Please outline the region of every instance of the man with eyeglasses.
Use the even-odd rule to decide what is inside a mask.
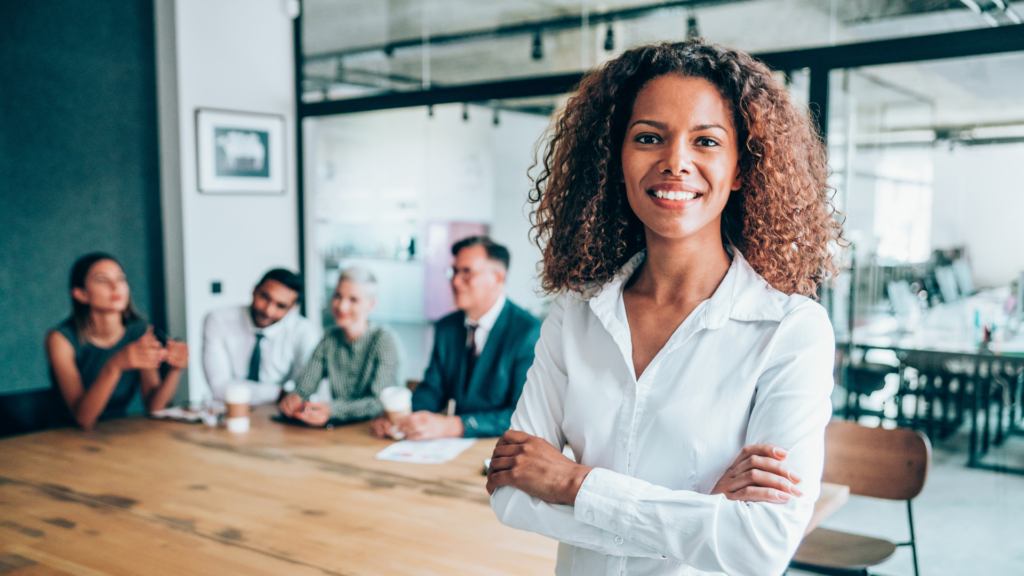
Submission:
[[[527,372],[534,360],[534,348],[539,337],[540,322],[526,311],[508,300],[505,295],[505,282],[510,259],[508,250],[485,236],[474,236],[461,240],[452,246],[454,261],[449,275],[457,311],[439,320],[435,325],[434,344],[431,360],[423,379],[414,392],[412,402],[413,413],[397,424],[398,430],[411,440],[451,437],[498,437],[509,428],[511,416],[522,392]],[[372,425],[374,436],[391,437],[391,424],[383,414]],[[453,399],[454,415],[442,414]]]

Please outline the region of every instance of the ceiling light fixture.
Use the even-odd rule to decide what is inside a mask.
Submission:
[[[611,23],[609,23],[606,32],[604,43],[604,50],[611,53],[614,49],[615,44],[614,33],[613,28]]]
[[[463,103],[463,110],[462,117],[464,121],[468,122],[469,120],[469,107],[468,103]]]
[[[1014,24],[1021,24],[1022,22],[1020,17],[1006,1],[1002,0],[993,0],[996,7],[1003,11],[1004,15]]]
[[[499,111],[496,107],[493,110],[493,120],[492,120],[494,125],[497,126],[500,124]]]
[[[998,27],[999,23],[995,19],[987,10],[982,9],[980,5],[974,0],[961,0],[961,2],[969,8],[973,12],[981,16],[990,27]]]
[[[531,55],[532,59],[537,61],[542,60],[544,56],[543,51],[543,46],[541,32],[542,31],[538,30],[534,33],[532,44],[532,50]]]
[[[696,16],[694,12],[690,12],[688,17],[687,24],[687,40],[695,39],[700,37],[700,33]]]

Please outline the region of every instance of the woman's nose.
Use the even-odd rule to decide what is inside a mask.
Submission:
[[[693,163],[690,148],[682,141],[678,140],[673,142],[665,148],[665,154],[660,163],[659,169],[663,174],[674,175],[689,174],[693,169]]]

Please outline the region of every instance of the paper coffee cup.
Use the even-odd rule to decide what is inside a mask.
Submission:
[[[412,393],[408,388],[401,386],[395,386],[384,389],[380,394],[380,398],[386,413],[392,424],[391,435],[397,439],[401,439],[405,436],[399,432],[396,426],[398,422],[412,413],[412,407],[411,403]]]
[[[236,384],[228,387],[225,394],[226,414],[226,421],[228,430],[233,433],[244,433],[248,431],[250,426],[250,419],[249,415],[250,411],[251,391],[247,385]]]

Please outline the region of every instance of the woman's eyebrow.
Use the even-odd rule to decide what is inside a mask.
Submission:
[[[630,125],[630,129],[635,126],[639,124],[644,124],[649,125],[657,129],[662,130],[667,130],[667,124],[651,120],[646,120],[642,119],[634,122]]]
[[[691,128],[693,132],[711,129],[716,128],[721,130],[724,132],[729,132],[723,126],[716,124],[703,124],[701,125],[697,125]]]

